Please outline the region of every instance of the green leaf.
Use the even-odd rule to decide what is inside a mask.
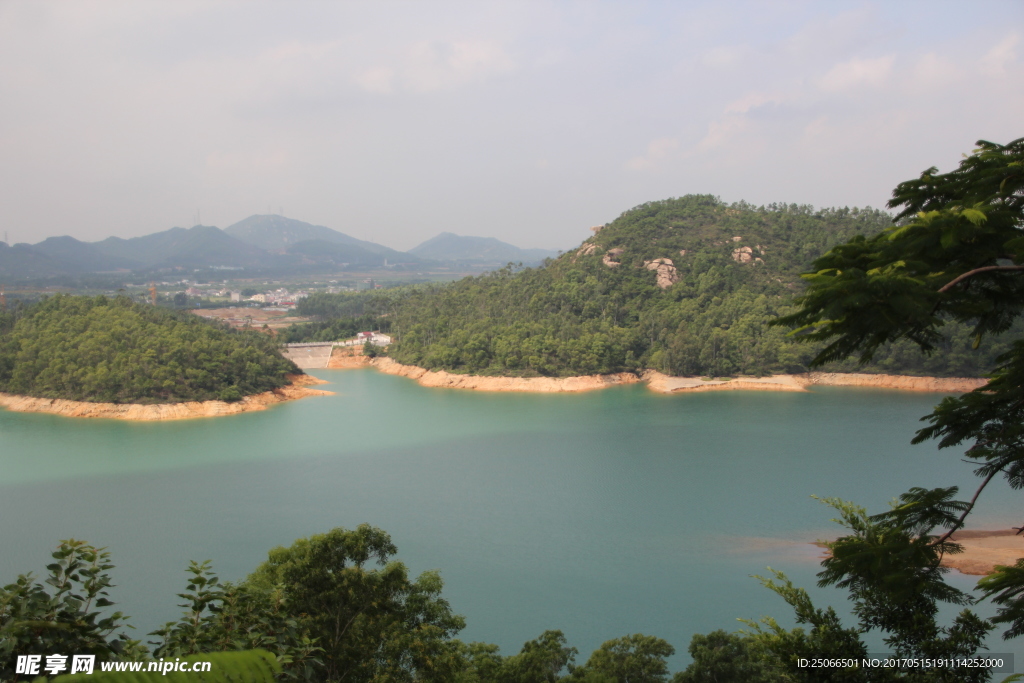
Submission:
[[[964,209],[961,213],[961,215],[968,219],[972,223],[977,226],[979,226],[983,223],[988,220],[988,217],[981,211],[977,209]]]

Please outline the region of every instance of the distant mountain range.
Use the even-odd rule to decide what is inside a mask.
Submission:
[[[126,239],[113,237],[97,242],[83,242],[69,236],[52,237],[33,245],[23,243],[10,246],[0,241],[0,280],[13,281],[61,276],[132,271],[141,273],[220,268],[284,272],[304,272],[326,269],[397,267],[421,268],[444,265],[500,266],[510,261],[533,265],[557,253],[544,250],[524,250],[492,238],[466,237],[443,233],[405,253],[371,242],[358,239],[332,229],[277,215],[253,215],[224,229],[200,225],[188,229],[179,227],[148,235]]]
[[[220,266],[241,267],[265,267],[273,265],[273,258],[264,250],[230,236],[217,227],[200,225],[187,229],[178,227],[144,236],[127,239],[112,237],[89,245],[108,257],[119,258],[132,263],[130,269],[153,269],[183,267],[199,268]]]
[[[558,257],[559,252],[550,250],[536,249],[522,249],[490,237],[461,236],[448,232],[442,233],[409,250],[410,254],[426,259],[469,264],[503,265],[510,262],[517,263],[521,262],[525,265],[537,265],[545,259]]]

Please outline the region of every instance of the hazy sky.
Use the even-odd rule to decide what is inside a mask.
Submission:
[[[589,229],[640,203],[691,193],[712,193],[726,200],[882,207],[894,185],[933,165],[949,171],[978,138],[1004,142],[1024,135],[1024,2],[679,2],[435,2],[53,2],[0,0],[0,205],[11,242],[32,242],[63,233],[85,240],[133,236],[201,222],[224,227],[254,213],[278,212],[404,250],[442,231],[495,237],[523,247],[569,248],[590,234]]]

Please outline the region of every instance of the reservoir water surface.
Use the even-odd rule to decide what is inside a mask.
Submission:
[[[665,396],[635,385],[579,394],[490,393],[422,388],[410,380],[366,370],[314,371],[337,395],[293,402],[238,416],[160,423],[78,419],[0,411],[0,582],[11,583],[19,572],[42,572],[57,541],[72,537],[110,548],[115,565],[113,598],[138,628],[137,636],[177,617],[189,560],[211,559],[221,578],[239,580],[263,561],[269,548],[338,526],[353,527],[365,522],[388,531],[413,572],[440,568],[451,607],[468,618],[462,639],[495,642],[509,655],[546,629],[562,629],[584,659],[604,640],[637,632],[663,637],[677,648],[674,668],[683,667],[691,634],[743,627],[735,619],[772,615],[791,626],[791,609],[752,578],[770,566],[784,571],[819,602],[845,610],[845,593],[814,588],[819,554],[809,541],[838,534],[831,511],[810,496],[835,496],[854,501],[877,513],[908,487],[960,485],[969,498],[977,482],[955,448],[939,452],[933,444],[909,445],[915,429],[942,396],[882,390],[818,387],[809,393],[728,392]],[[971,524],[976,529],[1017,524],[1016,495],[1001,483],[986,494]],[[956,586],[972,587],[976,578],[953,575]],[[996,652],[1018,649],[993,641]]]

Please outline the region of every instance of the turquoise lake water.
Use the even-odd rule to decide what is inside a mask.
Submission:
[[[832,511],[809,497],[813,494],[851,499],[876,512],[911,485],[976,487],[976,479],[955,451],[908,443],[940,395],[854,388],[819,387],[808,393],[727,392],[664,396],[635,385],[579,394],[490,393],[422,388],[410,380],[366,370],[315,371],[337,395],[284,403],[267,411],[222,418],[155,423],[75,419],[0,411],[0,583],[26,571],[41,572],[56,541],[73,536],[110,549],[116,566],[114,599],[143,634],[176,616],[189,560],[211,559],[223,579],[241,579],[265,558],[268,549],[333,527],[370,523],[389,532],[411,570],[441,569],[447,600],[469,621],[463,639],[496,642],[507,655],[546,629],[561,629],[585,657],[604,640],[639,631],[665,638],[678,649],[673,665],[682,668],[692,633],[741,628],[736,619],[772,615],[791,625],[790,609],[750,577],[770,566],[785,571],[820,602],[846,609],[844,593],[814,588],[818,554],[808,541],[836,534]],[[1017,495],[1000,485],[987,493],[972,520],[974,529],[1018,524]],[[956,586],[973,587],[974,577],[957,577]],[[993,642],[995,652],[1016,648]]]

